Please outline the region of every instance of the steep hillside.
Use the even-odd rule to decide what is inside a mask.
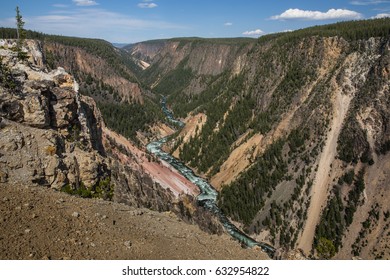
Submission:
[[[158,98],[149,91],[145,90],[135,76],[132,69],[138,69],[132,62],[123,55],[123,51],[115,48],[105,41],[54,36],[45,37],[44,46],[45,56],[49,65],[56,67],[61,66],[75,75],[80,84],[80,93],[93,97],[101,111],[108,126],[116,131],[138,143],[142,142],[143,138],[162,137],[158,129],[152,129],[152,127],[161,127],[163,118],[158,105]],[[138,136],[140,132],[142,136]]]
[[[186,107],[188,100],[197,99],[200,93],[205,91],[214,80],[216,76],[222,75],[226,71],[232,69],[238,73],[241,69],[241,60],[245,60],[248,52],[256,41],[252,39],[236,38],[238,39],[212,39],[190,38],[180,38],[176,39],[162,40],[151,41],[135,44],[125,48],[136,62],[144,66],[144,71],[139,74],[140,80],[151,87],[153,92],[161,94],[168,95],[168,101],[176,100],[171,102],[175,109],[175,113],[184,118],[187,113],[197,106],[192,103],[190,109]],[[204,103],[204,100],[199,100],[198,105]]]
[[[169,105],[177,116],[187,118],[188,124],[170,146],[175,155],[209,179],[220,192],[219,205],[232,219],[242,223],[243,229],[257,238],[286,249],[297,248],[321,258],[349,258],[356,255],[365,258],[388,258],[386,248],[389,229],[387,196],[390,179],[387,169],[390,133],[389,128],[390,19],[348,22],[265,36],[256,41],[191,39],[173,39],[165,41],[154,41],[133,45],[128,49],[135,62],[141,60],[149,65],[139,77],[156,92],[166,95]],[[374,175],[382,179],[372,180]]]

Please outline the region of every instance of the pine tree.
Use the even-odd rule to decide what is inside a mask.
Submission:
[[[26,38],[26,31],[24,30],[24,26],[25,22],[24,22],[18,6],[16,8],[16,15],[17,35],[17,50],[19,58],[23,59],[26,58],[26,55],[22,50],[23,45]]]

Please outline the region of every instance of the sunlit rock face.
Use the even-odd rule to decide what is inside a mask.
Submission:
[[[107,165],[103,156],[102,139],[98,137],[102,124],[102,120],[100,116],[95,110],[94,103],[88,98],[80,96],[77,91],[77,84],[72,76],[67,73],[62,67],[50,72],[44,67],[44,63],[39,42],[28,39],[23,49],[29,57],[25,60],[19,60],[12,48],[14,41],[0,40],[1,47],[0,51],[2,72],[2,83],[0,89],[0,100],[1,128],[2,136],[0,140],[1,153],[2,181],[37,184],[49,186],[60,190],[65,184],[77,185],[81,182],[87,186],[91,186],[98,183],[100,179],[109,176]],[[91,112],[88,117],[85,113],[89,107]],[[85,121],[86,116],[92,121]]]

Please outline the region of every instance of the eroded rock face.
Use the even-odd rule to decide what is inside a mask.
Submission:
[[[48,127],[50,123],[49,108],[49,103],[46,97],[39,94],[28,94],[20,103],[23,110],[23,122],[30,126],[41,128]]]
[[[65,72],[62,68],[49,72],[45,69],[39,44],[33,40],[27,42],[25,51],[30,55],[27,61],[18,61],[16,53],[6,47],[12,47],[12,41],[5,41],[0,42],[3,47],[0,51],[1,61],[1,75],[7,79],[1,79],[0,92],[0,171],[0,182],[36,184],[59,189],[66,185],[78,185],[82,183],[86,186],[92,186],[110,175],[106,160],[103,156],[104,149],[101,143],[101,129],[103,121],[93,100],[79,96],[77,92],[77,85],[72,76]]]
[[[55,127],[61,129],[67,128],[69,126],[77,122],[77,112],[76,93],[69,89],[60,88],[56,87],[52,89],[51,103],[52,113],[51,124]]]

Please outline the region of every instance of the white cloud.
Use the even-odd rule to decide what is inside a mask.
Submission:
[[[140,8],[156,8],[158,5],[149,1],[144,1],[144,3],[139,3],[138,6]]]
[[[255,29],[257,30],[250,31],[246,31],[242,33],[243,35],[248,36],[259,36],[265,33],[263,32],[265,31],[263,31],[259,29]]]
[[[381,4],[390,3],[390,1],[380,0],[372,0],[370,1],[351,1],[350,4],[355,5],[363,6],[370,5],[374,5]]]
[[[95,1],[91,0],[73,0],[74,3],[78,6],[94,6],[99,4]]]
[[[289,9],[279,15],[272,16],[271,19],[276,20],[302,19],[305,20],[319,20],[342,19],[358,19],[363,17],[360,13],[354,11],[343,9],[331,9],[326,12],[315,11],[295,9]]]
[[[224,22],[224,26],[232,26],[234,24],[230,22],[226,22],[225,24]]]
[[[390,13],[382,13],[378,14],[375,16],[371,18],[377,19],[382,18],[386,18],[390,17]]]

